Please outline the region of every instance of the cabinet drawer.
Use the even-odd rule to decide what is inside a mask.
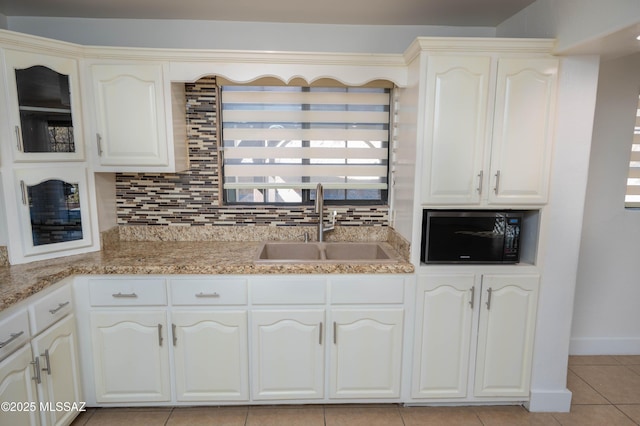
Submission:
[[[89,284],[90,300],[92,306],[159,306],[167,304],[167,296],[165,286],[165,280],[162,278],[126,278],[124,279],[90,279]]]
[[[323,304],[326,300],[326,279],[314,279],[309,277],[285,278],[280,277],[278,278],[263,278],[251,280],[251,299],[254,304]]]
[[[30,337],[28,315],[26,309],[22,309],[0,319],[0,361],[28,341]]]
[[[72,294],[70,285],[64,285],[64,286],[45,296],[31,305],[29,309],[31,317],[31,330],[33,335],[36,335],[48,327],[52,324],[65,316],[73,310]]]
[[[369,276],[361,277],[331,279],[331,304],[364,304],[379,303],[386,304],[403,303],[404,299],[404,278],[400,277],[383,277]]]
[[[246,278],[179,278],[170,280],[170,290],[171,300],[173,305],[245,305],[247,302],[247,282]]]

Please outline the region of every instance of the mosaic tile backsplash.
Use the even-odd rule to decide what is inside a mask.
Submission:
[[[121,173],[116,175],[117,211],[119,225],[168,226],[273,226],[312,225],[317,222],[317,215],[313,214],[313,206],[221,206],[219,202],[220,197],[219,184],[217,125],[218,116],[216,106],[218,91],[214,77],[207,77],[186,86],[190,171],[173,174],[151,174]],[[389,224],[388,206],[326,206],[332,211],[337,211],[337,226],[385,226]]]

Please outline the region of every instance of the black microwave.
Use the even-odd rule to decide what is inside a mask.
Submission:
[[[518,263],[520,259],[520,241],[523,213],[514,211],[452,210],[423,210],[421,260],[425,263]]]

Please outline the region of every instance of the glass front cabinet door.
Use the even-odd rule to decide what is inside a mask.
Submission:
[[[86,171],[82,168],[48,167],[37,169],[19,169],[15,171],[16,182],[19,186],[17,193],[17,202],[19,214],[24,256],[36,255],[90,246],[92,241],[87,186]]]
[[[64,161],[83,160],[84,156],[82,140],[81,109],[79,94],[78,65],[76,60],[7,50],[5,54],[10,127],[13,137],[14,161]]]

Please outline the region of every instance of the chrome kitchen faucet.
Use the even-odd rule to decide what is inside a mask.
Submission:
[[[318,182],[316,189],[315,211],[318,215],[318,223],[317,228],[318,242],[324,242],[324,232],[334,230],[335,224],[336,214],[335,210],[332,216],[332,220],[330,225],[325,226],[324,221],[324,192],[322,184]]]

